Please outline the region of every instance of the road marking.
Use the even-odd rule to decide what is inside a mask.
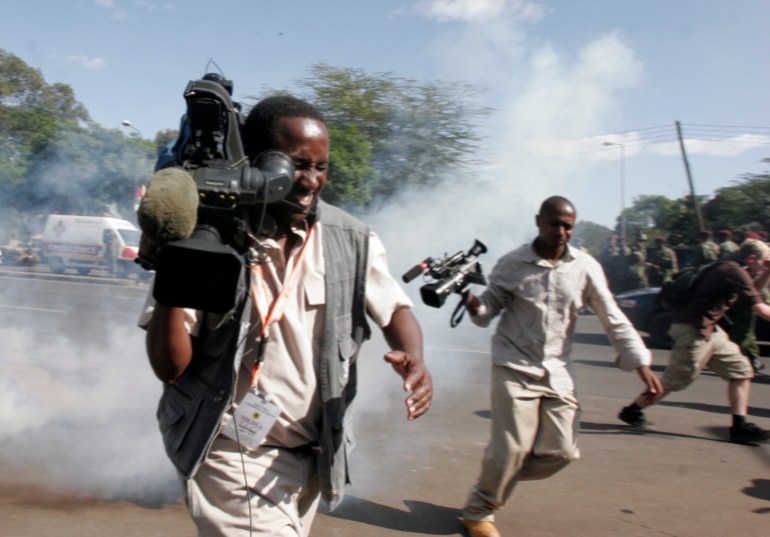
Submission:
[[[36,311],[50,313],[65,314],[69,313],[68,311],[39,308],[30,307],[22,306],[16,306],[5,304],[0,304],[0,308],[15,309],[25,310],[30,311]]]
[[[454,352],[471,353],[476,354],[489,355],[491,351],[486,351],[473,349],[469,349],[448,347],[429,346],[425,346],[425,350],[430,350],[447,351]]]

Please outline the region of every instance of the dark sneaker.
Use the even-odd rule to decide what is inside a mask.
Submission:
[[[734,443],[750,443],[762,441],[770,438],[770,431],[762,429],[753,423],[746,423],[745,425],[738,427],[730,427],[730,441]]]
[[[619,419],[635,429],[647,429],[652,424],[646,420],[646,419],[643,411],[634,409],[629,406],[622,409],[618,416]]]

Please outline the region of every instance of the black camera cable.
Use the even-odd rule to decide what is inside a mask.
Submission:
[[[460,292],[461,297],[460,301],[453,312],[450,318],[450,326],[453,328],[460,324],[467,308],[467,304],[469,297],[470,290],[467,288]]]

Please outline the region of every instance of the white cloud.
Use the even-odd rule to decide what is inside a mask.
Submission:
[[[143,0],[138,0],[136,3],[139,7],[144,8],[146,11],[151,12],[155,11],[159,8],[158,7],[155,3]]]
[[[114,0],[94,0],[94,4],[99,7],[111,11],[111,15],[113,19],[120,20],[127,18],[128,14],[126,11],[119,8],[117,2]]]
[[[609,34],[593,41],[580,50],[572,64],[549,45],[531,52],[527,65],[520,65],[515,78],[510,79],[511,91],[503,108],[506,147],[537,146],[542,153],[576,154],[600,149],[604,140],[583,139],[587,133],[602,132],[609,118],[619,113],[621,91],[635,85],[640,79],[643,67],[634,54],[616,34]]]
[[[626,157],[644,154],[667,156],[677,156],[682,152],[673,123],[670,127],[659,127],[653,132],[631,132],[569,139],[552,137],[533,140],[509,152],[521,158],[544,157],[570,157],[588,160],[616,160],[621,147]],[[685,136],[684,142],[686,153],[717,157],[733,157],[755,149],[761,146],[770,146],[770,136],[755,134],[741,134],[733,136],[710,139],[699,139]]]
[[[65,61],[76,63],[78,64],[83,68],[91,70],[92,69],[100,69],[106,66],[106,62],[102,59],[97,57],[93,58],[80,54],[74,54],[63,57]]]
[[[151,1],[145,0],[137,0],[136,5],[148,12],[154,12],[159,10],[165,12],[176,12],[176,6],[172,3],[166,2],[159,4]]]
[[[525,22],[536,22],[542,18],[544,11],[542,5],[538,2],[526,0],[420,0],[413,7],[411,11],[422,16],[442,22],[484,22],[494,20],[502,17],[515,19]]]

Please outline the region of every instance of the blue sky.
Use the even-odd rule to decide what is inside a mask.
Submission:
[[[182,93],[188,81],[202,76],[211,57],[235,83],[236,99],[268,87],[289,87],[316,63],[425,80],[461,81],[486,86],[486,104],[496,110],[481,129],[488,139],[480,156],[489,163],[478,169],[481,179],[427,193],[404,192],[398,203],[366,217],[387,245],[391,271],[398,276],[426,257],[468,249],[477,237],[490,248],[482,257],[487,273],[496,258],[535,234],[534,215],[544,196],[561,193],[574,201],[580,218],[611,226],[620,211],[620,146],[603,146],[603,142],[625,143],[625,203],[642,194],[678,198],[687,192],[687,181],[674,137],[674,121],[679,121],[694,134],[685,141],[697,192],[706,195],[747,173],[763,173],[770,168],[760,160],[770,156],[770,110],[768,106],[770,34],[769,0],[145,0],[4,0],[0,26],[0,47],[42,71],[46,81],[68,83],[99,125],[131,133],[120,122],[128,118],[146,139],[163,129],[176,128],[184,107]],[[136,438],[126,460],[124,410],[119,421],[112,416],[103,423],[121,423],[121,431],[109,427],[98,436],[105,447],[76,450],[64,466],[57,452],[46,487],[75,483],[88,493],[118,495],[166,490],[173,476],[154,428]],[[11,427],[24,415],[23,430],[13,447],[38,454],[40,446],[27,450],[28,427],[77,419],[77,401],[63,406],[26,405],[20,415],[16,402],[27,400],[12,388],[0,390],[0,410],[12,409]],[[114,374],[82,389],[90,406],[83,414],[93,424],[93,407],[108,413],[125,407],[125,381],[117,387]],[[418,280],[407,287],[429,342],[440,341],[457,298],[439,312],[420,303]],[[136,358],[138,330],[111,334],[111,354],[131,365]],[[131,370],[132,401],[156,401],[159,386],[151,375]],[[98,363],[104,349],[96,356],[79,342],[57,347],[55,356],[74,355],[84,363]],[[373,384],[364,395],[380,407],[386,398]],[[93,453],[110,464],[109,471],[91,472]],[[441,368],[441,350],[428,348],[432,368]],[[3,339],[18,341],[31,336],[17,330]],[[53,438],[47,445],[58,446],[63,439]],[[44,429],[49,438],[58,428]]]
[[[203,75],[210,58],[235,82],[235,97],[240,100],[267,87],[289,87],[317,62],[426,80],[462,81],[486,87],[485,104],[496,110],[481,128],[487,139],[481,156],[489,163],[479,170],[486,182],[466,186],[467,192],[482,190],[487,196],[465,209],[503,226],[531,228],[531,216],[542,197],[559,192],[576,202],[580,218],[611,226],[620,209],[620,146],[603,146],[606,141],[625,144],[625,205],[640,195],[659,194],[675,198],[687,193],[687,181],[675,136],[674,121],[682,122],[696,193],[710,194],[746,173],[764,173],[770,167],[760,161],[770,155],[770,114],[766,96],[770,81],[766,60],[770,45],[770,2],[763,0],[645,0],[531,0],[249,0],[200,1],[196,0],[43,0],[34,2],[9,0],[0,23],[0,47],[42,71],[46,81],[70,84],[95,121],[105,127],[119,129],[126,118],[148,139],[161,129],[176,128],[185,105],[181,94],[187,82]],[[527,211],[523,223],[513,212]]]

